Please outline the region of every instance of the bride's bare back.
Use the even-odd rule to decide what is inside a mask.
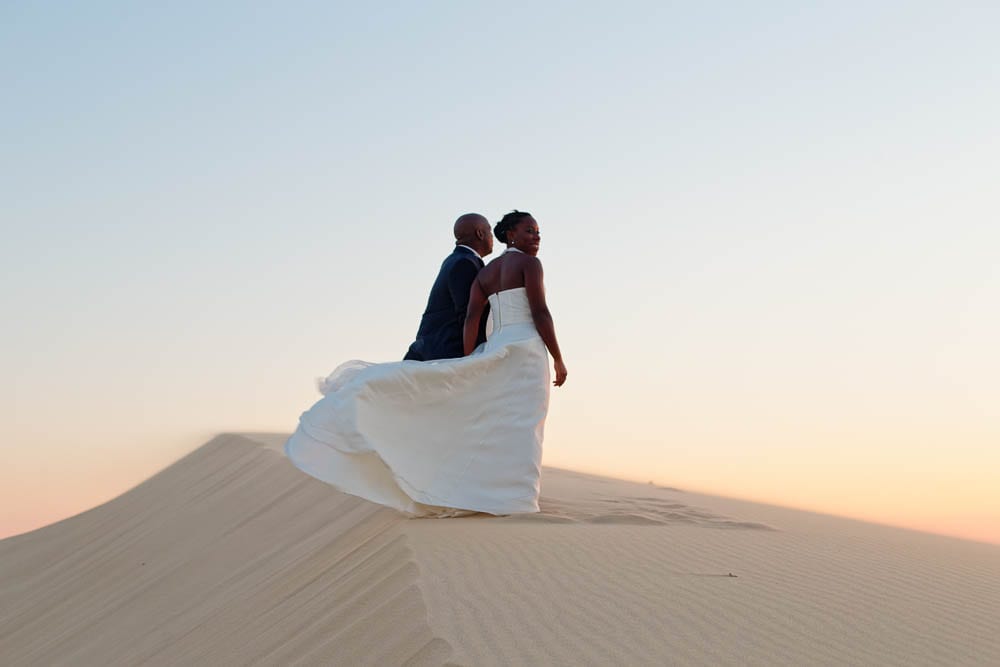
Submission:
[[[493,260],[481,270],[476,279],[485,295],[489,296],[501,291],[522,287],[526,287],[526,268],[529,273],[533,268],[529,260],[534,260],[534,264],[541,264],[537,259],[516,251],[506,251],[503,255]]]

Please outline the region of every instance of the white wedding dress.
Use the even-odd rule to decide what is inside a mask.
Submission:
[[[319,384],[324,397],[301,416],[299,426],[284,446],[287,456],[299,469],[344,491],[416,516],[449,516],[474,511],[498,514],[537,512],[541,449],[549,396],[549,363],[546,348],[533,323],[524,287],[506,290],[490,296],[492,327],[486,342],[468,357],[428,362],[406,361],[376,364],[359,361],[346,362]]]

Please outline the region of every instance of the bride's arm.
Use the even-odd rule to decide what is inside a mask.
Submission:
[[[480,323],[487,299],[486,295],[480,286],[479,281],[474,279],[472,283],[463,331],[463,337],[464,355],[467,356],[475,349],[479,330]]]
[[[567,372],[556,337],[553,320],[547,305],[545,295],[542,265],[536,257],[529,257],[524,267],[525,288],[534,324],[553,359],[556,373],[555,386],[562,386],[566,379]]]

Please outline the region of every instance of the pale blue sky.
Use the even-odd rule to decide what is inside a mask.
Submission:
[[[14,409],[0,427],[12,463],[0,476],[0,506],[25,497],[0,534],[37,524],[119,492],[216,430],[289,430],[314,397],[312,379],[346,359],[395,360],[409,344],[456,214],[473,210],[495,219],[513,207],[530,210],[540,222],[550,298],[572,379],[554,395],[545,462],[1000,540],[1000,500],[986,471],[1000,469],[1000,332],[996,179],[1000,169],[1000,50],[996,38],[1000,9],[967,3],[481,3],[169,3],[109,3],[9,5],[0,8],[0,50],[3,211],[0,263],[2,403]]]

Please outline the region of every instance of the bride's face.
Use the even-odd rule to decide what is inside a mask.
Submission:
[[[534,256],[538,254],[540,243],[540,231],[537,223],[532,216],[527,216],[519,221],[509,233],[508,238],[513,247],[527,254]]]

